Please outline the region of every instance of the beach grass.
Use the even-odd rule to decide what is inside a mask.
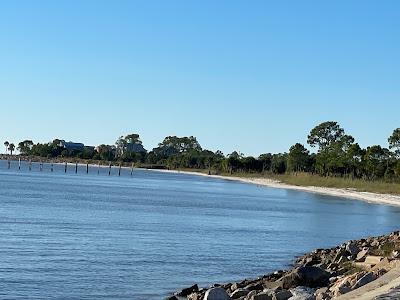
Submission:
[[[313,175],[305,173],[299,173],[297,174],[271,175],[275,179],[287,184],[299,186],[310,186],[347,189],[352,189],[361,192],[367,192],[387,194],[393,194],[400,195],[400,182],[391,181],[375,180],[375,181],[359,179],[355,179],[339,177],[324,177],[317,175]]]

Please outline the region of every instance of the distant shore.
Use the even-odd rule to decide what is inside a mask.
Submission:
[[[167,170],[155,170],[153,171],[176,173],[203,176],[220,179],[237,181],[245,183],[274,188],[295,190],[326,195],[344,198],[348,198],[358,200],[365,201],[369,203],[390,205],[395,206],[400,206],[400,195],[384,194],[357,191],[353,189],[320,187],[312,186],[299,186],[287,184],[270,178],[252,177],[238,177],[232,176],[210,175],[204,173],[187,171]]]
[[[139,165],[134,167],[153,171],[175,173],[209,177],[210,178],[214,178],[237,181],[245,183],[274,188],[295,190],[326,195],[344,198],[354,199],[376,204],[382,204],[396,206],[400,206],[400,195],[389,194],[358,191],[352,188],[336,188],[316,186],[305,186],[288,184],[275,179],[264,177],[247,177],[218,175],[209,175],[206,173],[191,171],[169,170],[162,166],[157,165],[153,166],[145,165]],[[110,163],[114,166],[119,166],[120,162],[111,162],[87,160],[81,159],[61,158],[51,159],[28,156],[27,157],[14,155],[0,155],[1,160],[9,160],[18,161],[19,157],[24,162],[31,160],[36,163],[42,162],[47,163],[62,164],[66,162],[70,164],[89,165],[95,167],[99,166],[103,167],[107,167]],[[121,163],[121,168],[131,168],[133,164],[125,163]]]

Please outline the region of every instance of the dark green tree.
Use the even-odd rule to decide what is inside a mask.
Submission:
[[[32,140],[24,140],[18,144],[17,150],[19,150],[20,154],[25,155],[30,155],[31,153],[32,148],[33,144]]]
[[[397,157],[398,159],[400,156],[400,128],[398,128],[394,130],[392,134],[388,139],[389,145],[389,149],[393,149],[394,150]]]
[[[329,121],[320,124],[312,129],[308,137],[307,143],[313,147],[318,146],[320,151],[332,144],[330,143],[336,142],[342,138],[344,134],[344,129],[340,127],[338,123],[333,121]]]
[[[302,144],[298,143],[297,143],[291,147],[288,154],[287,165],[287,167],[288,171],[292,172],[307,171],[309,168],[309,151]]]

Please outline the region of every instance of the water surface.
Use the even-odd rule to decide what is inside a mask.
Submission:
[[[399,208],[290,190],[266,188],[243,183],[190,175],[164,173],[142,170],[123,170],[120,177],[117,169],[113,169],[109,177],[107,168],[90,168],[87,175],[85,166],[79,167],[77,175],[73,165],[69,165],[66,175],[62,165],[56,165],[53,173],[46,164],[41,172],[37,163],[33,165],[32,172],[24,162],[20,171],[14,161],[8,171],[6,161],[0,161],[0,299],[161,299],[178,288],[197,283],[204,285],[258,276],[287,266],[293,261],[293,257],[316,248],[330,247],[347,240],[386,233],[399,229],[400,212]]]

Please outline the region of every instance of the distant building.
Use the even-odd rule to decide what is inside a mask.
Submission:
[[[68,142],[61,140],[59,146],[68,150],[73,151],[71,150],[83,151],[85,149],[85,145],[82,143]],[[90,147],[92,148],[93,151],[94,149],[94,147]]]
[[[143,145],[138,143],[128,143],[126,146],[126,151],[129,152],[141,153],[142,152],[146,153],[147,151],[148,150],[144,149]]]

